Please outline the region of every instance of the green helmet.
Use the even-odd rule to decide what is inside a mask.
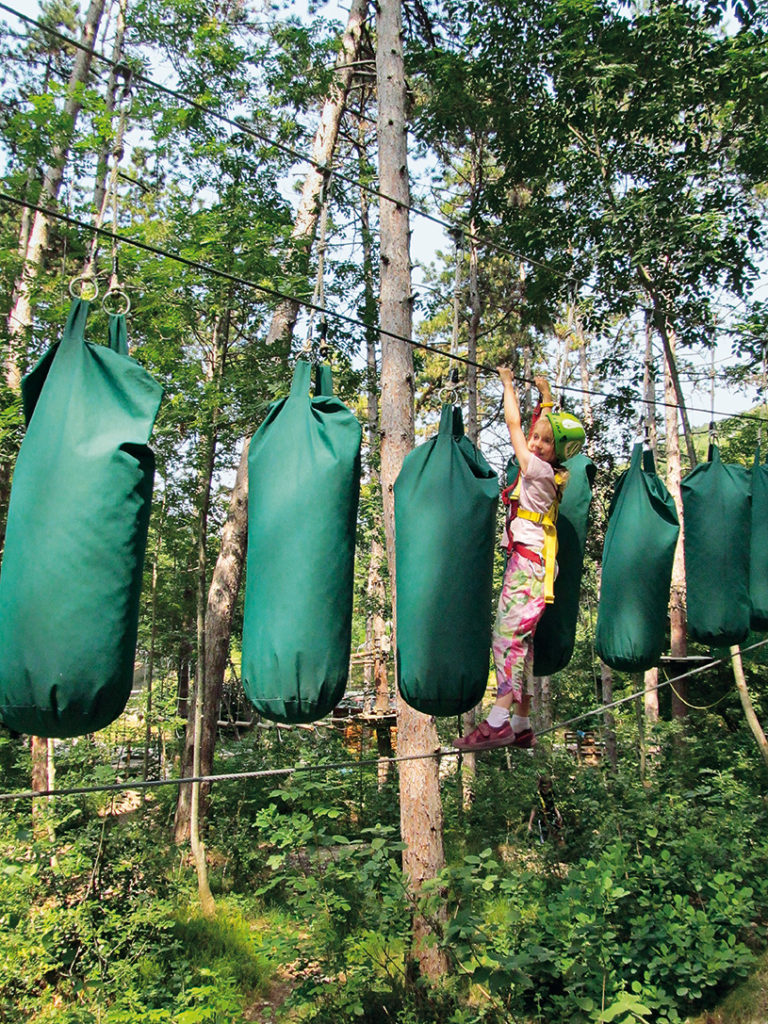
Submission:
[[[545,414],[552,428],[553,433],[556,459],[562,462],[577,454],[582,447],[585,439],[585,430],[579,421],[569,413],[556,412],[546,412]]]

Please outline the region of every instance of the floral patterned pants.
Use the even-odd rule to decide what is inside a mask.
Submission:
[[[507,562],[493,634],[492,649],[497,678],[497,697],[512,692],[514,702],[520,702],[525,692],[532,692],[533,639],[537,625],[546,607],[544,593],[544,568],[514,551]]]

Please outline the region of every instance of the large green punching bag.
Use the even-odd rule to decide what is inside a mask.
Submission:
[[[14,471],[0,584],[0,716],[9,729],[44,737],[67,737],[93,732],[107,725],[124,711],[132,686],[141,583],[153,484],[154,458],[148,445],[163,389],[126,353],[124,317],[112,317],[109,348],[84,341],[84,329],[90,303],[78,298],[72,305],[61,342],[50,349],[21,384],[27,429]]]
[[[750,556],[750,604],[751,608],[750,623],[751,629],[758,632],[768,632],[768,464],[760,464],[760,452],[758,447],[755,457],[751,475],[751,490],[752,494],[751,511]]]
[[[681,484],[685,530],[685,559],[688,633],[692,639],[709,646],[728,646],[743,642],[749,632],[750,618],[750,473],[744,466],[722,464],[717,445],[710,445],[708,462],[700,464],[684,477]]]
[[[633,450],[630,467],[618,480],[611,505],[603,553],[600,595],[595,642],[596,653],[608,666],[621,671],[644,671],[657,665],[665,648],[669,596],[674,555],[679,532],[679,523],[673,500],[655,471],[653,455],[637,443]]]
[[[242,679],[245,693],[261,715],[273,721],[297,723],[314,721],[326,715],[341,699],[347,682],[350,650],[356,520],[359,495],[361,427],[355,417],[333,393],[330,366],[318,368],[314,399],[309,396],[311,365],[305,360],[297,361],[289,397],[274,403],[250,444],[249,459],[248,539],[242,661]]]
[[[397,649],[399,686],[402,697],[412,707],[431,716],[456,716],[476,705],[484,695],[489,677],[492,618],[492,587],[498,489],[497,476],[474,445],[464,435],[461,410],[448,404],[443,406],[438,435],[412,451],[405,459],[394,486],[396,551]]]
[[[558,549],[557,559],[558,573],[554,583],[554,602],[547,605],[534,635],[534,674],[538,676],[550,675],[567,667],[573,653],[580,601],[581,581],[589,512],[596,469],[594,463],[585,455],[580,453],[563,463],[569,475],[559,508],[557,523]]]

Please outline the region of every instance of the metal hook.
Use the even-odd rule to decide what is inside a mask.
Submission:
[[[459,387],[459,375],[457,367],[454,367],[449,370],[448,377],[448,382],[438,393],[441,403],[455,404],[460,400]]]
[[[102,299],[102,309],[109,314],[126,316],[131,308],[131,301],[129,296],[120,286],[114,287],[110,286]],[[113,297],[117,297],[124,302],[125,308],[110,309],[108,303]]]
[[[74,277],[70,282],[69,287],[70,296],[74,299],[80,299],[84,301],[95,301],[98,297],[99,291],[98,282],[94,275],[90,273],[85,273]],[[87,297],[84,293],[87,286],[90,286],[93,290],[93,295]],[[79,294],[74,290],[79,283]]]

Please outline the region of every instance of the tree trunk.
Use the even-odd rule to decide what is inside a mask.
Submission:
[[[157,534],[152,564],[151,590],[150,597],[150,645],[148,654],[146,676],[145,737],[145,744],[143,770],[143,779],[147,781],[149,773],[149,758],[152,739],[153,691],[152,692],[156,649],[157,631],[157,606],[159,562],[162,544],[166,508],[167,488],[164,488],[159,521],[156,525]]]
[[[653,345],[653,321],[651,311],[646,310],[645,321],[645,348],[643,389],[645,402],[644,407],[645,434],[655,460],[657,453],[656,404],[655,399]],[[654,724],[659,720],[658,668],[653,668],[646,671],[644,678],[644,709],[647,722]]]
[[[761,754],[768,767],[768,741],[755,712],[746,683],[741,656],[740,647],[736,645],[730,648],[734,677],[747,722],[757,743]]]
[[[646,310],[645,319],[645,342],[644,375],[643,381],[645,436],[655,460],[657,456],[657,442],[656,409],[654,380],[653,337],[653,319],[651,310]],[[644,711],[647,722],[654,724],[659,721],[658,668],[653,668],[646,671],[644,677]]]
[[[675,391],[672,375],[669,370],[669,358],[665,357],[665,399],[667,403],[665,416],[666,424],[666,458],[667,462],[666,485],[675,503],[680,524],[680,532],[674,558],[669,606],[670,628],[670,653],[672,658],[684,659],[687,655],[686,604],[684,553],[684,529],[681,486],[681,467],[677,410],[673,407]],[[686,697],[686,680],[681,680],[671,694],[672,716],[684,721],[687,711],[686,706],[677,694]],[[670,355],[674,358],[674,338]]]
[[[535,676],[534,681],[533,714],[535,718],[535,732],[547,731],[553,725],[551,682],[551,676]]]
[[[604,717],[605,753],[612,766],[616,769],[618,762],[614,715],[611,710],[605,710]],[[613,677],[611,668],[601,661],[600,665],[601,679],[602,703],[607,706],[613,703]]]
[[[211,695],[207,684],[206,637],[206,618],[208,523],[218,441],[219,406],[215,404],[209,422],[202,425],[199,445],[201,454],[197,490],[198,526],[196,571],[196,663],[194,700],[188,703],[186,732],[181,775],[200,775],[200,765],[194,769],[195,757],[203,764],[203,775],[211,772],[221,690]],[[232,290],[231,285],[224,303],[224,311],[217,316],[214,322],[210,347],[210,358],[206,376],[210,382],[220,384],[225,371],[230,337]],[[209,787],[183,785],[179,790],[174,826],[175,842],[183,842],[188,833],[193,801],[199,802],[196,814],[204,818],[207,810],[206,800]]]
[[[594,424],[594,416],[589,392],[591,384],[588,355],[588,342],[581,320],[577,318],[575,329],[579,353],[579,365],[581,384],[583,389],[582,404],[582,414],[585,426],[589,432]]]
[[[8,348],[5,367],[6,382],[11,389],[16,390],[20,387],[22,359],[31,322],[31,293],[42,263],[48,243],[49,226],[46,214],[36,211],[27,242],[23,268],[14,288],[11,312],[8,319]],[[64,139],[53,147],[51,163],[44,172],[39,205],[44,206],[55,201],[59,193],[81,103],[81,90],[88,80],[92,59],[92,51],[78,49],[68,84],[64,112],[65,117],[69,122],[69,129]],[[93,47],[106,0],[91,0],[80,41],[86,47]]]
[[[644,703],[645,717],[649,723],[654,724],[658,722],[659,716],[658,683],[658,668],[651,668],[644,673]]]
[[[382,193],[393,198],[380,200],[380,321],[382,330],[410,338],[412,329],[412,309],[408,209],[410,198],[407,161],[406,90],[402,50],[402,14],[400,0],[381,0],[377,12],[377,53],[379,180]],[[414,441],[414,392],[412,347],[382,333],[381,414],[381,470],[384,517],[393,604],[396,610],[393,485],[406,454],[412,449]],[[442,810],[437,757],[400,762],[400,811],[401,833],[404,844],[403,867],[409,880],[411,895],[416,899],[425,880],[434,878],[444,865]],[[440,748],[434,719],[412,709],[398,696],[398,756],[408,757],[435,753]],[[416,909],[413,924],[413,954],[424,976],[438,978],[447,968],[447,958],[433,942],[430,925]]]
[[[31,760],[31,788],[33,792],[39,793],[50,791],[53,787],[51,781],[53,758],[52,747],[46,738],[31,736],[30,740]],[[32,801],[32,813],[33,833],[38,837],[49,837],[51,833],[48,799],[39,798]]]
[[[359,54],[362,30],[369,0],[352,0],[345,32],[335,66],[336,70],[330,92],[323,104],[320,125],[315,135],[311,160],[328,168],[333,160],[341,120],[354,74],[354,66]],[[312,165],[305,180],[292,234],[297,250],[303,249],[308,256],[315,233],[321,194],[327,174]],[[300,307],[299,302],[285,300],[275,310],[267,338],[267,344],[283,343],[290,338]]]
[[[697,465],[697,460],[684,397],[678,374],[675,355],[676,340],[673,326],[670,321],[666,304],[659,293],[647,268],[641,266],[638,271],[639,278],[651,301],[653,322],[664,348],[666,371],[670,381],[665,380],[665,402],[677,404],[682,424],[689,462],[689,468],[693,469]]]
[[[120,117],[114,140],[106,139],[100,151],[96,168],[93,201],[93,223],[96,228],[102,227],[110,196],[111,186],[116,187],[118,165],[123,153],[123,142],[126,118],[124,110]],[[126,0],[120,0],[118,8],[117,23],[111,58],[112,62],[105,93],[105,118],[111,126],[116,104],[119,76],[117,69],[121,62],[125,32],[125,14]],[[94,231],[83,269],[83,277],[95,276],[100,237]],[[114,160],[114,167],[110,170],[110,154]],[[117,231],[118,226],[115,222],[112,230]]]
[[[479,439],[477,368],[473,363],[477,361],[477,341],[482,313],[482,306],[479,285],[479,257],[476,233],[476,222],[473,216],[470,222],[469,259],[469,292],[471,312],[468,330],[467,357],[470,362],[467,368],[467,436],[477,446]],[[475,798],[476,754],[472,751],[461,754],[462,806],[466,811],[470,808]],[[470,207],[473,208],[482,179],[482,157],[476,146],[471,153],[470,178]],[[480,704],[464,713],[462,720],[462,732],[465,736],[475,728]]]
[[[248,475],[248,448],[250,439],[245,439],[231,495],[227,520],[223,528],[221,548],[212,576],[206,612],[206,663],[205,670],[207,698],[203,713],[203,740],[201,752],[201,772],[208,775],[212,767],[216,725],[216,710],[220,701],[228,658],[232,619],[242,577],[247,537]],[[331,93],[323,105],[320,125],[314,139],[312,160],[327,166],[332,160],[341,119],[354,72],[368,0],[353,0],[336,67],[337,71]],[[293,232],[294,241],[312,245],[319,214],[319,198],[326,175],[313,165],[307,174]],[[267,339],[270,343],[287,343],[294,326],[299,305],[286,301],[278,306],[273,316]],[[176,813],[175,834],[186,836],[189,826],[189,787],[181,787]]]
[[[646,310],[645,325],[645,349],[643,390],[644,394],[644,415],[646,426],[646,435],[655,460],[656,459],[658,438],[657,434],[655,388],[655,370],[652,345],[653,333],[653,324],[651,312]]]
[[[371,482],[380,487],[379,458],[379,405],[376,348],[376,310],[373,259],[373,237],[370,225],[368,192],[360,188],[360,205],[362,233],[367,376],[366,387],[366,436],[368,448],[368,468]],[[373,656],[372,682],[374,689],[374,710],[378,714],[389,712],[390,704],[387,665],[386,623],[384,615],[386,604],[386,592],[381,570],[385,557],[385,551],[380,538],[382,524],[378,509],[373,517],[367,592],[369,611],[366,633]],[[377,728],[377,746],[382,759],[379,768],[379,786],[383,785],[387,778],[392,750],[389,726]],[[361,177],[364,172],[364,140],[361,117],[361,135],[359,140]]]
[[[482,313],[482,304],[479,283],[479,258],[476,221],[473,215],[470,221],[469,256],[469,294],[471,313],[468,327],[467,348],[467,357],[470,362],[467,367],[467,436],[473,444],[478,445],[479,433],[477,379],[477,368],[474,364],[477,360],[477,343]],[[479,144],[474,147],[471,155],[469,207],[473,208],[482,185],[482,146]]]

